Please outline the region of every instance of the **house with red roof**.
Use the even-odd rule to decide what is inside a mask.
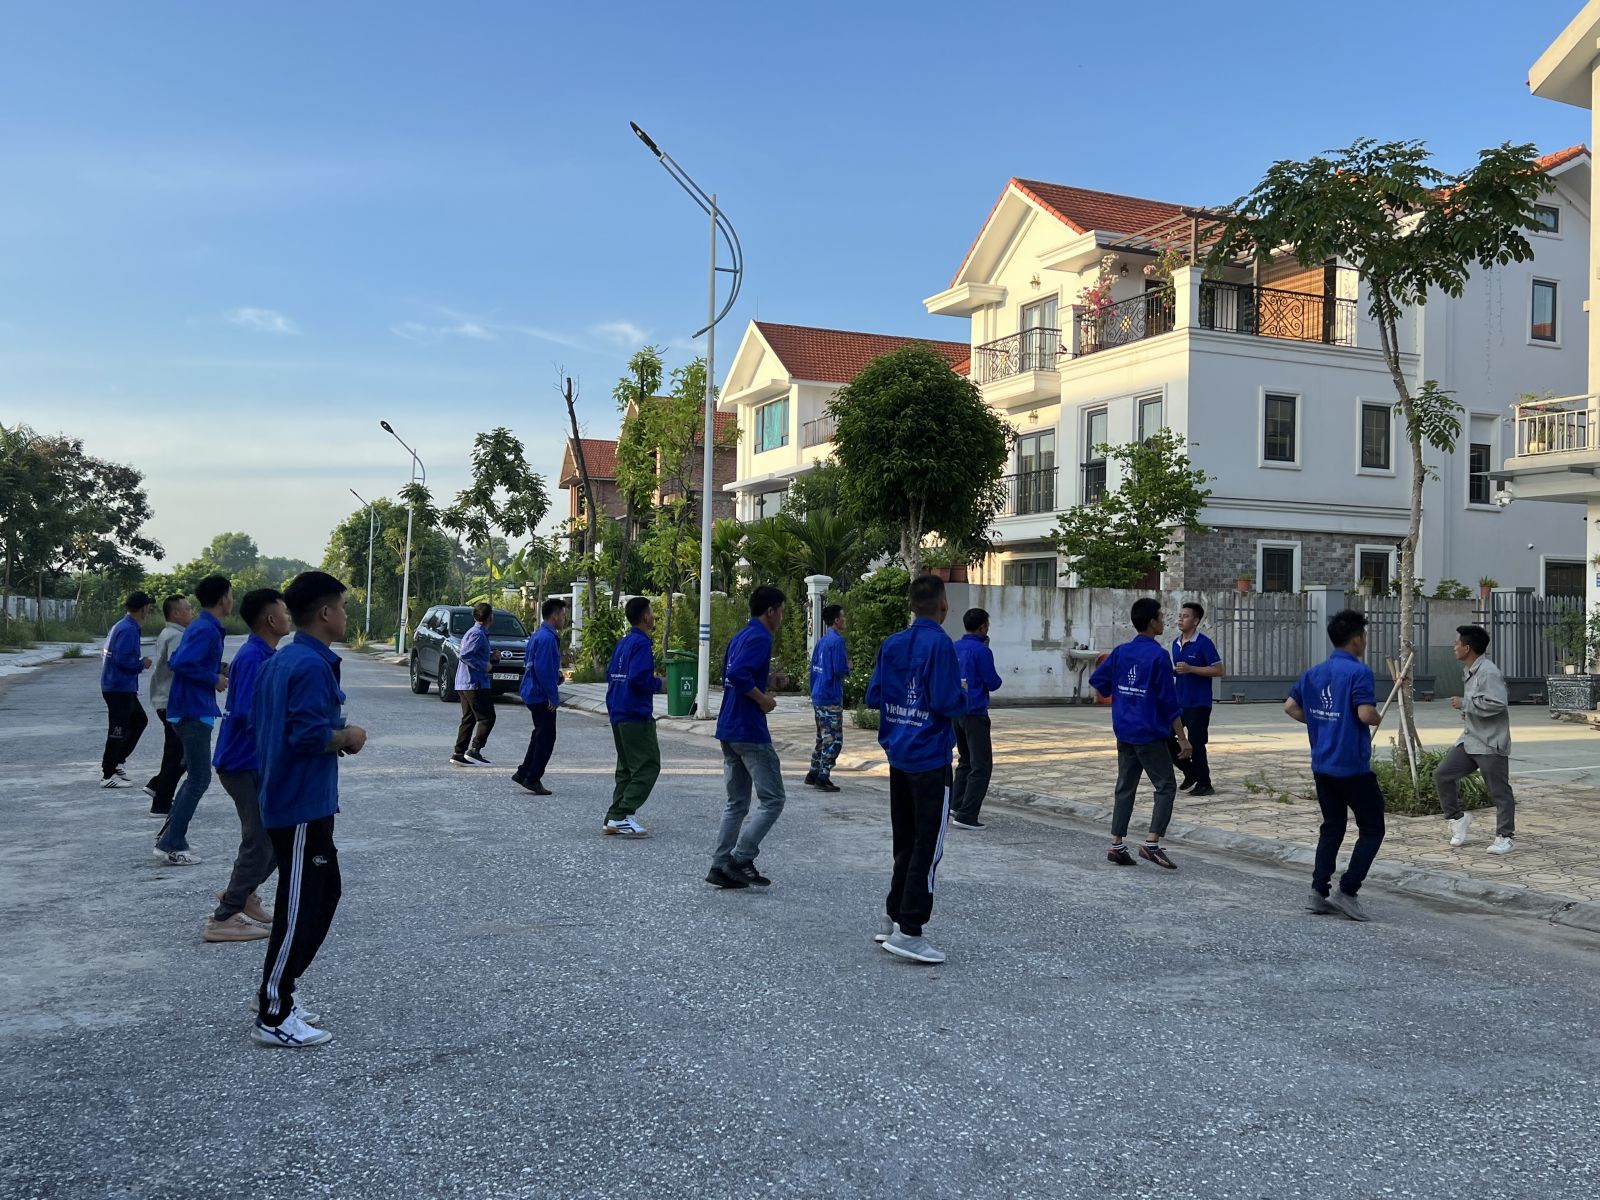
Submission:
[[[965,374],[971,347],[965,342],[952,342],[752,320],[745,332],[721,388],[719,407],[724,414],[737,414],[740,430],[736,473],[725,489],[737,498],[737,514],[742,521],[775,515],[791,480],[809,472],[830,455],[834,424],[828,407],[838,389],[851,381],[874,358],[914,342],[924,342],[946,358],[955,369]]]
[[[1394,392],[1356,264],[1330,261],[1307,268],[1287,254],[1266,265],[1239,263],[1204,278],[1200,269],[1221,226],[1216,213],[1187,199],[1152,199],[1015,177],[1006,183],[947,287],[923,300],[927,311],[966,322],[971,378],[1017,433],[1005,507],[993,531],[998,548],[975,577],[980,582],[1063,586],[1071,581],[1049,540],[1057,511],[1093,501],[1120,482],[1103,448],[1143,440],[1162,427],[1180,432],[1213,491],[1202,518],[1210,532],[1184,538],[1160,583],[1173,588],[1227,588],[1248,574],[1259,591],[1297,591],[1311,582],[1386,588],[1397,573],[1397,547],[1407,528],[1410,468]],[[1435,379],[1466,408],[1455,454],[1427,454],[1437,478],[1427,497],[1417,574],[1432,584],[1451,578],[1471,586],[1482,576],[1548,593],[1582,594],[1585,571],[1584,520],[1505,504],[1498,476],[1513,447],[1512,406],[1522,392],[1565,396],[1584,389],[1589,289],[1589,151],[1577,145],[1539,160],[1548,180],[1534,260],[1478,273],[1460,298],[1440,297],[1407,315],[1401,330],[1404,369],[1412,386]]]

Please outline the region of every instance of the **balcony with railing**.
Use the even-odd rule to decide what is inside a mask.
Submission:
[[[975,349],[972,362],[973,380],[980,385],[994,383],[1027,372],[1057,370],[1058,359],[1063,352],[1060,329],[1052,328],[1030,328],[979,346]]]
[[[1169,288],[1156,288],[1105,307],[1096,312],[1078,308],[1079,354],[1085,354],[1126,345],[1174,331],[1176,312],[1174,292]]]
[[[1216,280],[1201,282],[1198,323],[1201,328],[1222,332],[1343,346],[1355,346],[1356,301],[1314,293],[1296,292]]]
[[[801,428],[801,449],[832,442],[836,429],[836,420],[831,412],[810,421],[803,422]]]
[[[1014,517],[1044,514],[1052,515],[1056,512],[1058,467],[1051,466],[1004,476],[1001,481],[1005,491],[1005,499],[999,515],[1003,517]]]
[[[1526,401],[1515,405],[1515,456],[1531,457],[1574,452],[1592,452],[1600,449],[1600,396],[1587,395]]]

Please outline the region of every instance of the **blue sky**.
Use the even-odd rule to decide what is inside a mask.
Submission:
[[[500,423],[518,432],[553,489],[566,418],[555,388],[558,364],[578,378],[588,432],[615,432],[610,391],[629,354],[646,337],[684,361],[704,310],[705,233],[699,214],[627,130],[633,118],[722,200],[745,242],[745,297],[721,328],[722,368],[750,317],[962,339],[964,323],[926,315],[919,300],[945,286],[1007,177],[1018,175],[1192,203],[1221,203],[1243,192],[1273,159],[1304,156],[1361,136],[1425,138],[1446,167],[1465,166],[1479,147],[1510,139],[1551,150],[1587,140],[1588,113],[1529,97],[1526,69],[1579,8],[1576,0],[1439,0],[1311,6],[1264,2],[1006,9],[970,3],[642,4],[8,4],[1,44],[0,419],[83,435],[93,452],[144,468],[156,511],[151,531],[181,560],[223,528],[250,531],[268,553],[319,559],[330,527],[355,505],[346,489],[390,495],[409,477],[406,456],[377,426],[386,417],[421,451],[437,496],[463,486],[473,432]]]

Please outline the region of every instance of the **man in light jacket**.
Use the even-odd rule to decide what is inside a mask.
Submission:
[[[1500,855],[1512,852],[1515,834],[1515,797],[1509,782],[1510,725],[1506,684],[1498,666],[1485,656],[1490,638],[1480,625],[1458,626],[1453,652],[1464,668],[1464,696],[1450,699],[1452,707],[1460,711],[1465,729],[1435,771],[1435,782],[1442,811],[1448,827],[1451,847],[1464,845],[1473,819],[1460,803],[1458,782],[1475,771],[1480,771],[1496,809],[1496,837],[1487,850]]]
[[[149,780],[144,789],[151,799],[151,814],[164,816],[170,812],[173,798],[184,772],[184,749],[174,726],[167,722],[167,706],[172,678],[170,656],[177,648],[187,627],[194,618],[194,610],[188,599],[180,594],[166,597],[163,604],[164,627],[157,637],[154,645],[152,674],[149,688],[151,705],[156,709],[164,737],[163,753],[158,773]]]
[[[495,724],[490,661],[492,654],[487,632],[493,620],[494,610],[488,602],[479,602],[472,607],[474,623],[462,636],[454,681],[461,707],[461,716],[450,764],[460,766],[487,766],[491,764],[482,751]]]

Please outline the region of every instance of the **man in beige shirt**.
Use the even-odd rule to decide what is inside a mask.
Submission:
[[[184,753],[174,727],[167,720],[166,711],[172,676],[169,660],[194,616],[192,605],[186,597],[174,594],[163,601],[164,627],[157,637],[152,657],[154,661],[149,687],[151,704],[156,709],[164,737],[163,755],[158,773],[146,783],[144,790],[151,799],[151,816],[164,816],[170,811],[175,792],[184,773]]]
[[[1464,696],[1450,699],[1452,707],[1460,711],[1465,730],[1435,771],[1436,788],[1452,846],[1464,845],[1473,819],[1460,803],[1458,783],[1476,770],[1481,773],[1496,808],[1496,837],[1487,850],[1493,854],[1511,853],[1515,835],[1515,798],[1509,782],[1510,725],[1506,684],[1499,668],[1485,656],[1490,641],[1487,632],[1478,625],[1459,626],[1453,650],[1464,669]]]

